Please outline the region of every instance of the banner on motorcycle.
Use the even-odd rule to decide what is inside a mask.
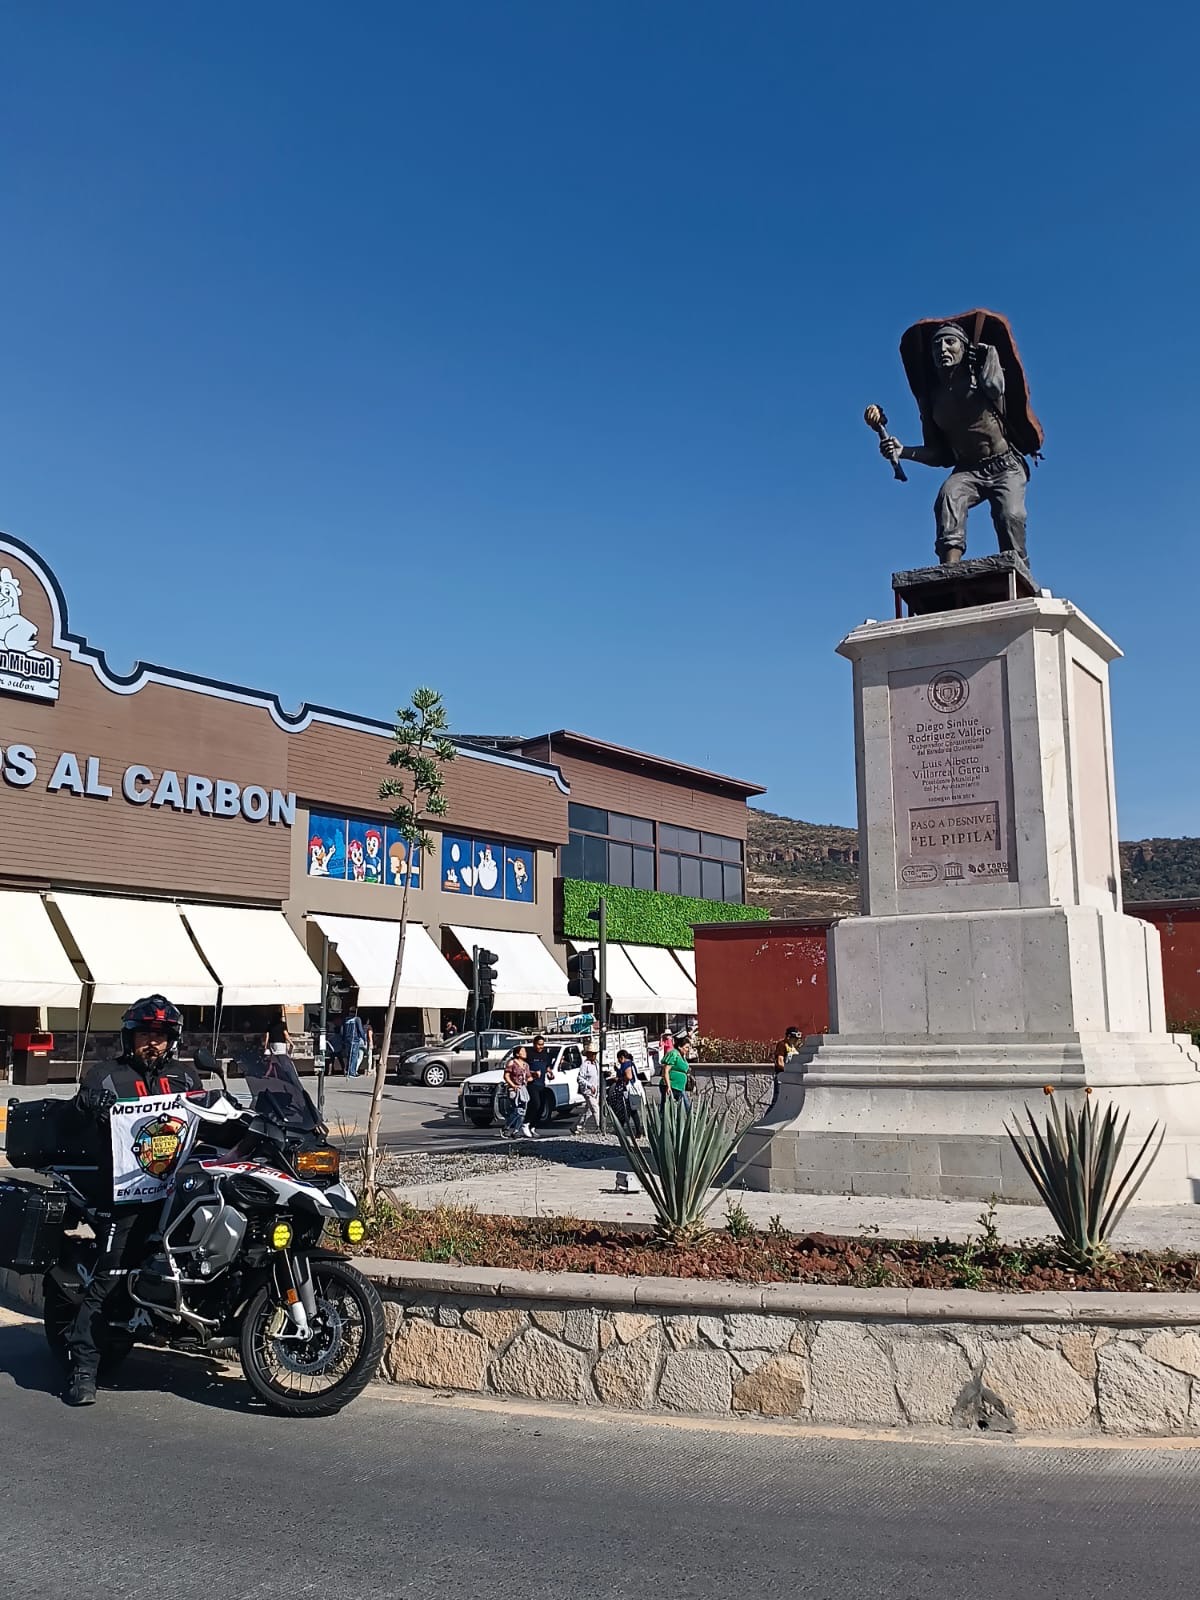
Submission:
[[[110,1111],[114,1204],[161,1202],[172,1192],[177,1171],[192,1146],[200,1119],[184,1094],[116,1101]]]

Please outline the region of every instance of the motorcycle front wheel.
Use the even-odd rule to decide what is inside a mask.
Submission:
[[[320,1259],[310,1262],[317,1311],[307,1340],[294,1339],[294,1326],[273,1284],[262,1287],[250,1301],[240,1327],[239,1354],[244,1374],[253,1391],[274,1411],[288,1416],[324,1416],[334,1414],[358,1396],[380,1368],[385,1334],[385,1316],[378,1292],[364,1276],[347,1263],[334,1259]]]

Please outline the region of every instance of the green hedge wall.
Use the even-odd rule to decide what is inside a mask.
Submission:
[[[603,893],[607,903],[607,937],[637,944],[691,949],[693,945],[692,923],[767,920],[766,909],[623,887],[609,886],[567,878],[562,881],[563,912],[562,931],[565,938],[596,939],[597,923],[588,917]]]

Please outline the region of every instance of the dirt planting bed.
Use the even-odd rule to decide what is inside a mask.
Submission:
[[[967,1289],[1036,1292],[1054,1290],[1192,1292],[1200,1290],[1200,1256],[1163,1252],[1116,1253],[1103,1268],[1087,1272],[1071,1269],[1054,1245],[1040,1241],[1020,1247],[1005,1246],[980,1236],[966,1242],[889,1240],[871,1235],[853,1238],[771,1231],[716,1230],[687,1247],[659,1243],[647,1232],[557,1218],[511,1218],[446,1207],[425,1211],[403,1206],[371,1239],[369,1247],[375,1257],[527,1271],[672,1277],[757,1283],[780,1282],[889,1288]]]

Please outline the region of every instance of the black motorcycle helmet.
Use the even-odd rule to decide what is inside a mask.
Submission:
[[[165,1033],[168,1039],[167,1060],[175,1056],[182,1032],[183,1018],[181,1011],[160,993],[135,1001],[122,1016],[122,1056],[127,1059],[132,1056],[136,1032]]]

